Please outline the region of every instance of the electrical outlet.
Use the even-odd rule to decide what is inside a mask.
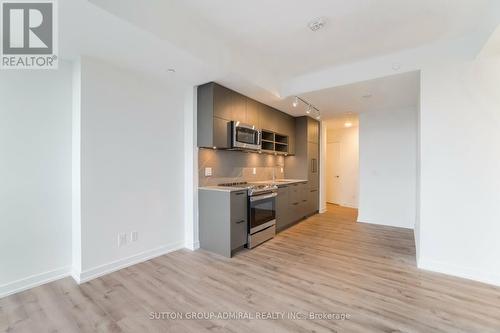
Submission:
[[[132,231],[131,234],[131,242],[134,242],[138,241],[138,232],[136,231]]]
[[[205,170],[205,176],[207,177],[212,176],[212,168],[210,167],[206,167]]]
[[[255,175],[256,175],[257,171],[255,167],[252,169],[252,174]]]
[[[122,247],[126,245],[127,243],[127,234],[125,233],[120,233],[118,236],[118,247]]]

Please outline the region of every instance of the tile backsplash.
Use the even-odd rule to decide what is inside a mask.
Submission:
[[[199,149],[198,162],[199,186],[204,186],[217,185],[222,183],[239,182],[245,181],[249,182],[265,180],[272,180],[274,171],[276,179],[284,178],[284,157],[272,155],[237,151],[218,150],[208,149]],[[205,172],[206,167],[212,168],[212,176],[206,177]]]

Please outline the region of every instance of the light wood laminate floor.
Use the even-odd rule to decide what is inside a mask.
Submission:
[[[355,223],[356,210],[330,205],[327,213],[315,216],[281,233],[274,239],[250,251],[245,251],[230,260],[201,250],[193,252],[182,250],[119,271],[78,286],[69,277],[0,300],[0,331],[15,332],[201,332],[324,332],[328,331],[349,332],[500,332],[500,289],[488,285],[419,270],[415,266],[414,233],[410,230]],[[179,313],[202,312],[242,312],[250,316],[262,311],[300,313],[345,313],[349,315],[348,320],[208,320],[150,320],[151,312],[179,312]]]

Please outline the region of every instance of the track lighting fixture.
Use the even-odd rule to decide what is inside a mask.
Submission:
[[[301,102],[305,104],[306,106],[306,114],[311,115],[316,115],[315,118],[319,120],[320,118],[320,110],[312,104],[302,98],[298,97],[299,96],[294,96],[294,101],[293,99],[292,105],[294,108],[298,106],[299,102]]]

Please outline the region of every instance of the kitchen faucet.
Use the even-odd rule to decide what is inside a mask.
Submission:
[[[275,172],[276,174],[276,169],[277,167],[282,168],[283,166],[279,164],[277,164],[273,166],[272,171],[272,180],[274,184],[276,180]]]

